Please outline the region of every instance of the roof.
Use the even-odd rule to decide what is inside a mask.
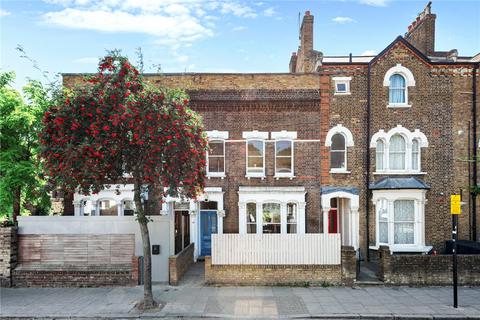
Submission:
[[[371,61],[375,56],[351,56],[353,57],[347,56],[324,56],[322,59],[322,63],[367,63]]]
[[[373,183],[371,183],[369,189],[372,190],[381,190],[402,189],[430,189],[431,187],[427,184],[421,180],[416,177],[385,177]]]
[[[354,187],[350,187],[346,186],[347,187],[339,186],[323,186],[319,189],[321,190],[321,194],[327,194],[337,192],[344,192],[352,194],[359,195],[359,191],[358,188]]]

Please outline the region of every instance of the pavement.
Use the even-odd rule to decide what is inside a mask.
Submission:
[[[164,307],[153,312],[139,313],[133,306],[142,296],[143,287],[87,288],[0,288],[0,318],[42,318],[46,319],[79,318],[113,319],[166,318],[247,318],[262,319],[292,318],[355,319],[480,319],[480,288],[459,287],[459,309],[452,308],[452,287],[396,287],[374,286],[348,287],[214,287],[204,285],[202,277],[202,265],[198,264],[187,273],[180,286],[154,285],[154,295],[157,301],[161,301]]]

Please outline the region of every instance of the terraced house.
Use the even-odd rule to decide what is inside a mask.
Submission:
[[[480,55],[466,57],[453,50],[447,52],[435,50],[435,16],[429,3],[410,25],[404,36],[398,36],[376,56],[351,56],[345,43],[346,56],[329,56],[314,49],[314,16],[307,10],[301,24],[299,49],[291,55],[288,73],[186,73],[145,75],[152,82],[163,86],[186,89],[190,95],[192,108],[202,115],[210,143],[207,168],[208,182],[202,198],[193,200],[167,199],[161,208],[152,209],[153,276],[155,281],[170,281],[193,259],[206,257],[207,279],[219,283],[267,283],[305,281],[341,282],[347,277],[341,268],[350,270],[351,281],[355,279],[357,260],[375,260],[380,249],[386,247],[393,258],[407,252],[415,257],[444,251],[445,241],[451,238],[450,194],[462,192],[465,203],[459,224],[459,239],[479,240],[478,199],[468,188],[478,184],[478,167],[475,161],[478,151],[478,93]],[[43,237],[44,244],[62,240],[64,253],[67,249],[66,238],[78,235],[77,247],[110,234],[108,249],[99,249],[112,265],[118,260],[127,265],[142,252],[138,230],[133,217],[133,187],[127,184],[89,196],[79,195],[65,196],[63,217],[20,217],[20,264],[27,274],[29,264],[51,263],[48,256],[39,255],[33,260],[29,241]],[[64,83],[68,85],[78,80],[80,74],[63,74]],[[116,245],[114,235],[131,244],[125,247]]]

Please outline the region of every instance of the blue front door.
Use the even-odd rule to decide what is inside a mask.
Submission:
[[[217,233],[217,215],[216,211],[200,211],[200,222],[201,252],[201,256],[211,256],[211,233]]]

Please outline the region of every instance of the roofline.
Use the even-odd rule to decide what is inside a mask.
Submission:
[[[186,72],[188,73],[182,72],[171,72],[169,73],[142,73],[143,76],[173,76],[196,75],[314,75],[318,74],[314,72],[306,73],[301,73],[279,72],[270,72],[272,73],[264,72],[260,72],[256,73],[252,72],[244,72],[246,73],[238,72],[236,73],[230,72],[223,73],[219,72]],[[89,75],[93,75],[97,73],[59,73],[63,76],[68,76]]]
[[[454,61],[431,61],[430,58],[420,51],[414,46],[410,42],[400,35],[392,41],[389,45],[370,61],[371,64],[374,64],[378,59],[384,55],[398,42],[403,43],[407,48],[411,50],[417,55],[426,63],[430,65],[475,65],[479,62],[471,61],[464,62]]]

